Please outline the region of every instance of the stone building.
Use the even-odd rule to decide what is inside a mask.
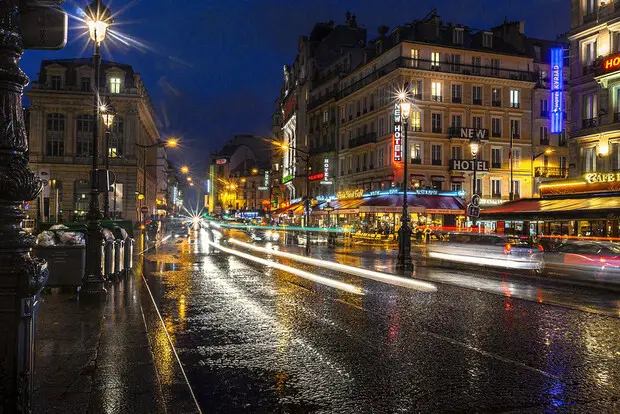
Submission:
[[[91,59],[42,60],[39,76],[26,93],[30,103],[29,123],[30,157],[31,168],[56,183],[58,196],[51,197],[49,188],[45,190],[41,201],[31,203],[29,214],[33,217],[45,220],[58,211],[60,218],[65,221],[82,219],[88,211],[90,186],[89,181],[93,150],[93,71]],[[110,169],[116,176],[116,192],[111,194],[111,208],[120,217],[136,221],[140,218],[140,207],[146,205],[151,213],[156,214],[158,193],[163,193],[161,188],[163,168],[167,164],[165,149],[153,147],[144,153],[136,144],[149,145],[160,140],[155,111],[141,77],[130,65],[104,60],[101,65],[100,90],[102,100],[108,99],[117,112],[110,136]],[[105,134],[101,119],[98,123],[99,129],[99,163],[102,169],[104,164],[103,154]],[[146,170],[146,189],[141,188]],[[138,201],[138,194],[145,193],[145,198]],[[58,209],[54,204],[58,198]],[[103,210],[102,199],[100,205]]]

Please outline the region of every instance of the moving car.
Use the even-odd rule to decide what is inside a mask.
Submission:
[[[280,240],[280,235],[277,231],[268,229],[251,229],[248,233],[252,240],[252,241],[267,242],[276,242]]]
[[[427,248],[427,254],[428,258],[446,262],[461,263],[478,266],[506,269],[517,269],[533,271],[537,273],[542,273],[544,266],[543,250],[542,246],[533,244],[528,240],[513,236],[472,233],[448,233],[442,236],[442,241],[429,244]]]
[[[592,241],[566,241],[558,246],[554,251],[547,251],[545,254],[545,273],[554,276],[569,277],[587,281],[591,281],[611,283],[620,283],[620,247],[617,243]]]
[[[186,238],[189,237],[190,233],[189,234],[189,229],[185,224],[181,223],[173,223],[175,224],[171,225],[170,230],[171,236],[175,238],[182,237]]]

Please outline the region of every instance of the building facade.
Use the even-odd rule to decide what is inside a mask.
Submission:
[[[30,161],[32,168],[44,178],[55,184],[54,188],[47,187],[38,203],[32,202],[28,214],[41,220],[57,219],[66,221],[83,219],[88,211],[90,190],[89,175],[92,163],[93,145],[93,81],[94,73],[91,59],[43,60],[37,79],[26,93],[30,101],[29,134]],[[135,144],[149,145],[159,140],[155,112],[141,78],[131,66],[104,60],[101,67],[100,90],[102,100],[108,99],[115,109],[116,114],[110,136],[110,169],[116,176],[115,191],[110,193],[110,208],[117,217],[137,221],[140,217],[140,207],[146,205],[152,214],[156,213],[158,196],[162,181],[158,171],[165,162],[165,150],[148,150],[145,157]],[[105,135],[103,123],[99,119],[99,165],[103,168]],[[146,189],[141,187],[146,173]],[[138,194],[145,194],[145,198],[138,201]],[[100,199],[100,205],[103,210],[103,203]]]
[[[575,177],[592,172],[608,172],[620,169],[620,1],[584,0],[573,0],[571,11],[571,28],[568,34],[571,51],[571,67],[572,121],[570,132],[571,151],[570,156],[571,176]]]

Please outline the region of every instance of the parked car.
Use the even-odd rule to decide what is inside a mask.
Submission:
[[[554,250],[545,253],[545,273],[553,276],[568,277],[583,280],[611,283],[620,283],[620,245],[612,242],[582,241],[566,241]]]
[[[529,270],[540,274],[544,268],[543,247],[526,239],[514,236],[472,233],[449,233],[444,235],[439,242],[429,244],[426,251],[428,258],[445,262],[459,263],[492,268]]]

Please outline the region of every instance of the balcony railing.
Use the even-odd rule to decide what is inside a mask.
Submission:
[[[491,167],[492,168],[497,168],[497,169],[501,168],[501,162],[492,162]]]
[[[535,167],[535,177],[550,178],[568,178],[568,168],[548,167]]]
[[[475,105],[482,105],[482,99],[472,99],[472,104]]]
[[[598,120],[595,116],[595,118],[583,119],[582,123],[582,127],[585,128],[589,128],[596,127],[598,124]]]
[[[549,115],[549,111],[547,110],[542,110],[541,109],[540,116],[544,118],[544,117],[548,117]]]
[[[493,131],[492,133],[492,137],[496,137],[500,138],[501,136],[501,132],[499,131]]]
[[[501,100],[495,100],[493,101],[492,102],[492,106],[495,107],[501,107],[502,105]]]
[[[357,137],[350,140],[349,147],[349,148],[353,148],[370,143],[376,143],[377,141],[377,134],[376,132],[372,132]]]
[[[452,103],[460,103],[458,104],[462,103],[462,98],[460,97],[452,97]]]
[[[431,98],[432,101],[438,102],[442,102],[442,96],[440,95],[432,95]]]
[[[432,133],[441,133],[443,132],[441,127],[439,127],[433,126],[432,129]]]
[[[440,159],[432,159],[432,165],[439,166],[443,165],[442,164],[442,160]]]
[[[412,158],[411,161],[412,164],[422,164],[422,159],[420,158]]]
[[[345,97],[359,90],[399,68],[414,68],[420,70],[437,71],[449,73],[476,74],[481,76],[535,82],[538,74],[534,72],[526,71],[483,66],[476,66],[464,64],[455,64],[448,62],[431,62],[431,60],[415,59],[403,57],[399,57],[374,71],[358,81],[350,85],[339,92],[339,98]]]

